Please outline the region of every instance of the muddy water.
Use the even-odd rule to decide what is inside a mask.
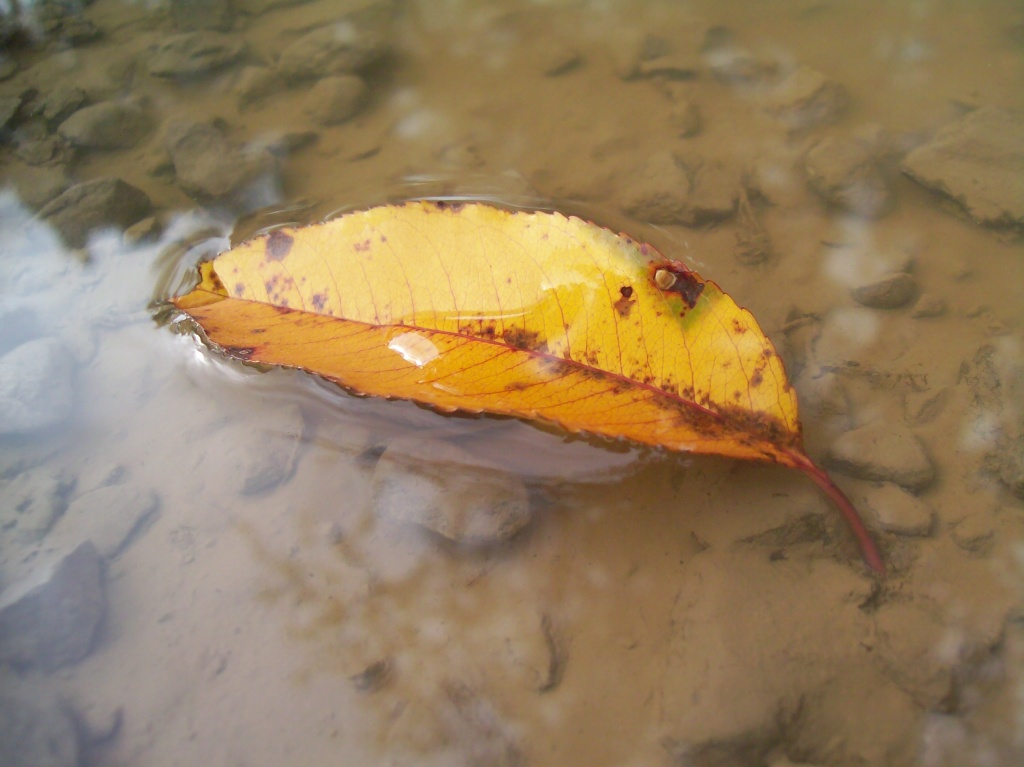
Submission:
[[[1021,188],[998,174],[1022,166],[1020,147],[967,174],[998,201],[987,208],[958,187],[969,208],[911,179],[913,152],[973,115],[1022,108],[1023,18],[1018,3],[664,3],[282,2],[137,3],[97,0],[83,7],[37,2],[3,16],[0,242],[0,515],[0,724],[8,763],[36,764],[25,721],[51,734],[55,764],[808,765],[1015,765],[1024,753],[1021,458],[1022,304]],[[261,371],[220,359],[162,302],[188,286],[195,263],[258,231],[399,198],[458,195],[580,214],[649,241],[718,283],[754,314],[781,351],[799,393],[809,455],[830,462],[880,540],[891,574],[873,579],[835,511],[805,478],[777,469],[587,441],[507,420],[444,417],[407,404],[356,399],[296,371]],[[372,480],[383,450],[411,435],[460,446],[477,460],[509,468],[528,490],[533,518],[512,540],[464,548],[375,511]],[[75,614],[34,629],[12,603],[83,540],[93,540],[102,575]],[[88,198],[65,188],[112,176],[140,190]],[[341,29],[341,52],[316,33]],[[224,37],[176,38],[216,27]]]

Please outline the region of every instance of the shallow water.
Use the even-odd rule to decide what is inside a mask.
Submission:
[[[11,710],[30,711],[71,765],[276,764],[597,765],[1007,765],[1024,756],[1020,460],[1024,263],[1019,224],[987,221],[900,171],[910,152],[985,107],[1023,108],[1024,18],[1018,3],[330,2],[137,3],[98,0],[54,22],[45,2],[32,3],[3,50],[0,104],[12,104],[0,143],[0,432],[0,732],[18,733]],[[165,300],[191,287],[195,264],[258,233],[395,200],[433,195],[573,213],[646,241],[713,280],[754,314],[785,360],[799,397],[808,455],[824,462],[860,426],[915,435],[935,476],[907,493],[847,465],[832,473],[876,533],[891,574],[872,578],[834,507],[805,479],[788,470],[585,439],[508,419],[444,416],[408,403],[356,398],[301,372],[247,367],[211,352]],[[458,446],[477,461],[507,468],[527,486],[533,518],[510,542],[467,548],[374,512],[373,479],[382,452],[412,435]],[[11,601],[52,561],[89,538],[102,558],[102,617],[68,657],[14,657]],[[287,46],[338,21],[357,40],[380,40],[380,56],[358,67],[366,92],[337,123],[309,93],[324,74]],[[58,227],[49,204],[67,185],[113,175],[144,191],[152,208],[78,236]],[[190,20],[247,46],[215,68],[169,77],[153,61]],[[115,123],[128,146],[113,148],[67,124],[74,85],[88,104],[130,101]],[[863,152],[847,201],[824,201],[812,178],[838,154]],[[183,152],[178,123],[206,123],[206,152]],[[911,289],[904,301],[878,297],[877,282],[898,273]],[[820,89],[805,99],[786,77],[806,66]],[[0,751],[12,764],[34,762],[14,734]],[[884,447],[860,446],[887,467]]]

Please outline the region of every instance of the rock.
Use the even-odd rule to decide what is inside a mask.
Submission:
[[[53,548],[67,550],[86,541],[91,541],[99,555],[106,560],[119,555],[146,530],[156,517],[159,509],[159,498],[152,490],[142,489],[129,485],[113,485],[98,488],[77,497],[68,506],[64,515],[47,538],[46,543]]]
[[[975,512],[958,523],[951,529],[951,536],[955,544],[965,551],[976,553],[983,553],[989,548],[995,533],[995,528],[990,515],[979,512]]]
[[[800,66],[779,82],[771,92],[765,104],[766,110],[794,130],[803,130],[827,123],[835,122],[845,110],[847,99],[845,90],[841,85],[831,82],[822,74],[805,66]]]
[[[928,536],[934,527],[934,512],[925,502],[894,484],[885,483],[869,489],[864,494],[864,502],[861,507],[873,518],[878,527],[888,532],[908,536]]]
[[[60,123],[85,104],[87,96],[84,90],[77,86],[64,84],[57,86],[47,93],[40,106],[40,112],[45,120],[52,126]]]
[[[29,341],[0,356],[0,434],[28,434],[58,425],[69,417],[73,409],[72,364],[67,349],[57,340],[48,338]]]
[[[267,11],[302,4],[308,2],[308,0],[233,0],[232,4],[237,12],[249,15],[257,16]]]
[[[699,135],[703,126],[703,120],[699,109],[696,103],[686,99],[673,103],[669,113],[669,123],[680,138],[691,138]]]
[[[850,293],[852,298],[863,306],[878,309],[893,309],[905,306],[917,294],[917,286],[910,274],[899,272],[851,288]]]
[[[102,177],[72,186],[45,206],[39,213],[40,219],[56,228],[68,244],[74,247],[84,247],[89,233],[98,228],[113,226],[123,230],[146,215],[152,206],[147,193],[115,177]]]
[[[410,437],[393,440],[377,463],[372,484],[373,503],[377,514],[397,522],[418,525],[459,544],[472,545],[492,544],[510,539],[531,520],[529,493],[519,479],[481,461],[455,445],[440,441]]]
[[[682,166],[670,151],[662,151],[650,157],[638,173],[631,174],[629,184],[623,194],[622,208],[628,213],[641,220],[657,224],[673,224],[684,223],[689,220],[689,201],[690,179]]]
[[[772,249],[770,237],[766,229],[750,204],[746,190],[741,188],[737,210],[737,224],[735,234],[736,245],[735,250],[737,261],[746,266],[752,266],[765,262],[771,257]]]
[[[15,153],[18,158],[31,165],[70,163],[75,155],[75,150],[66,139],[58,134],[51,134],[44,120],[36,119],[20,126],[15,133]]]
[[[29,208],[33,210],[39,210],[69,187],[73,181],[64,165],[36,166],[15,164],[11,174],[10,179],[22,202]]]
[[[246,108],[279,91],[285,87],[285,82],[275,71],[267,67],[257,66],[247,66],[242,69],[234,86],[234,91],[240,108]]]
[[[5,129],[18,112],[23,102],[23,97],[19,95],[15,96],[6,96],[0,97],[0,130]]]
[[[689,196],[689,225],[696,226],[712,223],[732,216],[735,211],[741,188],[741,174],[738,168],[717,160],[706,161],[702,161],[692,169],[693,182]]]
[[[708,161],[692,160],[688,166],[672,153],[665,151],[651,156],[623,193],[623,208],[627,213],[652,223],[694,226],[710,223],[727,217],[734,212],[740,192],[740,173],[717,160]]]
[[[61,124],[57,131],[76,148],[106,150],[136,147],[153,125],[152,117],[137,100],[103,102],[83,108],[73,114]]]
[[[858,666],[837,674],[820,688],[805,695],[796,720],[787,726],[787,753],[794,761],[828,765],[885,765],[889,767],[911,767],[916,764],[924,714],[909,695],[883,675],[867,667]]]
[[[244,44],[239,38],[208,31],[195,31],[167,37],[159,44],[149,58],[149,71],[153,76],[172,78],[187,78],[201,76],[225,67],[236,61],[244,52]]]
[[[0,504],[0,530],[22,543],[32,543],[41,539],[51,528],[67,507],[67,498],[75,483],[74,478],[57,471],[43,471],[38,473],[32,472],[22,472],[1,486],[3,495]]]
[[[170,0],[170,6],[171,16],[177,28],[184,31],[213,29],[222,32],[231,28],[234,20],[234,11],[231,0]]]
[[[273,173],[276,167],[273,157],[261,150],[249,150],[229,140],[217,126],[205,123],[176,123],[169,128],[166,135],[166,145],[173,163],[178,183],[188,194],[201,200],[223,198],[257,180],[261,176]]]
[[[916,424],[922,424],[930,422],[942,412],[949,398],[949,390],[944,388],[937,390],[926,390],[918,392],[908,392],[905,399],[905,410],[907,421]]]
[[[810,187],[826,202],[843,210],[867,217],[878,217],[890,210],[892,201],[888,186],[877,165],[874,153],[864,142],[847,138],[827,137],[814,145],[805,158],[805,168]]]
[[[827,454],[827,464],[842,472],[861,479],[880,482],[892,482],[910,490],[921,490],[933,481],[937,472],[917,437],[904,426],[884,421],[877,421],[845,433],[835,440]]]
[[[925,293],[919,297],[911,311],[911,317],[915,319],[921,319],[934,318],[942,316],[946,313],[947,309],[946,302],[940,297]]]
[[[366,94],[366,86],[362,79],[356,75],[343,75],[321,79],[310,91],[304,101],[304,110],[318,125],[327,126],[342,123],[354,116],[362,108]]]
[[[949,704],[954,688],[957,657],[949,649],[948,627],[930,610],[915,604],[896,603],[883,605],[874,615],[877,637],[873,652],[883,672],[921,706],[928,710],[939,710]]]
[[[566,41],[562,40],[555,46],[543,49],[538,55],[538,60],[534,62],[537,70],[545,77],[558,77],[578,69],[583,63],[583,57],[579,50]]]
[[[711,71],[716,78],[724,82],[735,85],[743,85],[765,80],[775,74],[778,66],[773,62],[760,59],[749,52],[732,46],[724,46],[705,52],[704,57]]]
[[[129,227],[125,229],[121,239],[126,246],[132,246],[144,241],[158,237],[162,230],[163,226],[161,220],[156,216],[148,216]]]
[[[639,62],[637,74],[642,77],[660,77],[672,79],[691,79],[696,77],[700,72],[702,64],[699,56],[696,51],[681,53],[669,53]]]
[[[227,436],[233,446],[224,470],[230,486],[241,495],[252,495],[267,492],[288,480],[293,474],[305,431],[305,423],[301,409],[293,405],[277,412],[272,420],[264,419],[256,435],[244,426],[242,432],[230,430]]]
[[[79,737],[76,724],[67,706],[53,695],[33,695],[14,691],[5,683],[0,689],[0,763],[6,767],[79,767]]]
[[[54,669],[80,660],[90,652],[97,629],[105,609],[102,561],[91,542],[85,542],[50,566],[41,568],[32,576],[0,593],[0,660],[16,666],[34,666],[46,669]]]
[[[909,153],[902,163],[902,170],[919,183],[953,199],[978,223],[995,226],[1024,226],[1024,113],[993,107],[984,107],[968,114],[956,122],[940,130],[932,140]]]
[[[320,135],[314,131],[296,131],[283,133],[270,138],[265,148],[271,154],[276,157],[285,158],[317,141]]]
[[[349,15],[334,23],[314,30],[302,36],[283,50],[277,65],[278,71],[285,77],[292,80],[319,78],[334,74],[351,73],[362,70],[382,57],[388,51],[387,24],[386,11],[372,6],[364,11]]]

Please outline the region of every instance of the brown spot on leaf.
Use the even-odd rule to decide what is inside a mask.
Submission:
[[[364,252],[370,249],[370,240],[368,239],[362,242],[354,243],[353,246],[354,250],[358,252]]]
[[[293,237],[282,230],[275,230],[268,236],[265,247],[267,257],[272,260],[279,261],[285,258],[289,253],[294,242]]]
[[[630,286],[624,286],[620,288],[620,298],[614,303],[614,307],[619,315],[624,318],[628,318],[633,305],[633,288]]]
[[[761,369],[756,369],[752,375],[750,379],[750,385],[755,388],[759,387],[763,381],[763,375]]]
[[[324,294],[320,293],[315,293],[311,298],[312,305],[315,311],[320,312],[322,311],[326,303],[326,298]]]
[[[510,346],[520,349],[530,351],[535,350],[538,345],[539,335],[537,332],[517,327],[509,327],[502,334],[503,341]]]
[[[233,292],[236,297],[240,297],[244,294],[245,288],[244,284],[240,282],[237,282],[234,287]]]

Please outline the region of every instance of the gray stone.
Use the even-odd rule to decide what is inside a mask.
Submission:
[[[309,0],[233,0],[233,5],[236,11],[244,14],[256,16],[271,10],[294,6],[309,2]]]
[[[877,638],[872,653],[883,672],[898,686],[914,698],[916,702],[927,710],[942,709],[954,692],[958,661],[964,660],[953,653],[941,651],[950,646],[949,627],[930,610],[915,604],[890,603],[882,606],[874,615]]]
[[[892,482],[910,490],[921,490],[935,479],[936,471],[917,437],[904,426],[884,421],[877,421],[845,433],[834,441],[827,454],[827,464],[842,472],[869,481]]]
[[[67,507],[67,498],[75,483],[73,478],[61,472],[54,471],[26,472],[20,473],[11,480],[0,485],[2,496],[0,503],[0,531],[22,543],[32,543],[41,539],[51,528]]]
[[[32,576],[0,593],[0,660],[16,666],[29,666],[53,669],[76,662],[86,656],[91,650],[96,632],[105,610],[105,601],[102,563],[95,547],[87,541],[46,568],[41,566]]]
[[[0,130],[4,129],[17,113],[23,102],[23,98],[20,94],[16,96],[4,96],[0,97]]]
[[[159,497],[151,490],[138,488],[131,485],[113,485],[98,488],[77,497],[71,502],[63,516],[46,539],[46,544],[60,550],[67,550],[90,540],[100,556],[106,560],[118,556],[142,534],[156,518],[159,508]]]
[[[284,77],[292,80],[318,78],[334,74],[358,72],[381,58],[389,48],[387,15],[373,7],[365,11],[347,16],[336,22],[307,33],[285,48],[278,62],[278,69]]]
[[[377,515],[399,522],[418,525],[456,543],[467,545],[485,545],[507,540],[521,530],[531,519],[529,494],[524,484],[517,478],[476,458],[455,445],[441,441],[409,437],[394,440],[377,462],[372,485],[373,504]]]
[[[71,186],[72,180],[65,166],[61,165],[37,166],[16,164],[12,169],[10,179],[22,202],[29,208],[37,211]]]
[[[841,115],[845,109],[847,98],[845,90],[841,85],[830,81],[822,74],[805,66],[800,66],[790,73],[776,85],[770,94],[765,105],[768,112],[782,121],[792,130],[803,130],[827,123],[835,122]]]
[[[38,339],[22,344],[0,357],[0,434],[28,434],[58,425],[69,417],[73,408],[72,362],[67,349],[55,339]]]
[[[153,126],[153,118],[147,109],[137,100],[103,102],[80,109],[61,124],[58,130],[61,135],[77,148],[106,150],[136,147]]]
[[[263,175],[274,172],[276,166],[272,156],[262,150],[249,150],[228,139],[217,126],[204,123],[181,123],[170,126],[166,135],[166,145],[173,163],[178,183],[188,194],[201,200],[222,198],[239,190]]]
[[[153,76],[172,78],[190,78],[204,75],[227,66],[239,59],[244,50],[244,44],[239,38],[208,31],[196,31],[168,37],[163,40],[149,58],[149,71]]]
[[[877,165],[875,154],[866,142],[848,138],[827,137],[815,144],[806,156],[805,167],[810,187],[826,202],[846,211],[867,217],[879,216],[890,210],[892,201],[888,186]]]
[[[267,67],[257,66],[246,66],[240,72],[233,88],[240,108],[248,107],[281,90],[285,87],[285,82],[277,72]]]
[[[933,510],[923,501],[894,484],[886,483],[868,489],[864,494],[864,503],[862,507],[874,520],[879,528],[892,533],[908,536],[927,536],[932,530],[935,518]]]
[[[718,161],[692,161],[689,168],[671,152],[665,151],[652,156],[626,186],[622,203],[625,211],[638,218],[654,223],[692,226],[715,222],[733,214],[740,193],[739,172]]]
[[[60,123],[85,104],[87,96],[84,90],[77,86],[63,84],[57,86],[47,93],[40,106],[41,115],[52,125]]]
[[[893,309],[902,307],[908,304],[917,293],[917,286],[912,277],[907,273],[899,272],[851,288],[850,293],[853,299],[859,303],[870,308],[883,309]]]
[[[0,689],[0,763],[5,767],[78,767],[80,745],[76,724],[68,708],[56,696],[50,695],[29,694],[23,691],[16,691],[5,683]]]
[[[231,430],[228,434],[231,451],[225,456],[224,475],[230,486],[242,495],[251,495],[268,492],[288,480],[293,475],[305,431],[305,422],[300,408],[293,405],[277,411],[272,418],[263,419],[256,433],[246,428],[240,431]]]
[[[996,226],[1024,226],[1024,113],[992,107],[984,107],[941,129],[931,141],[909,153],[902,163],[902,170],[919,183],[953,199],[978,223]]]
[[[669,112],[669,123],[680,138],[692,138],[700,134],[703,124],[703,120],[699,108],[695,102],[683,99],[674,103]]]
[[[148,216],[129,227],[125,229],[122,239],[126,246],[132,246],[159,236],[163,228],[161,220],[156,216]]]
[[[36,165],[68,163],[74,159],[75,151],[68,141],[58,134],[51,134],[45,121],[41,119],[33,119],[19,126],[15,133],[15,154],[18,158],[31,165]]]
[[[185,31],[211,29],[219,31],[225,31],[231,28],[234,18],[234,11],[231,0],[170,0],[171,6],[171,16],[177,28]]]
[[[735,252],[738,263],[748,266],[752,266],[765,262],[771,257],[772,249],[770,235],[750,203],[746,191],[741,188],[737,209],[737,224],[735,232],[736,245]]]
[[[956,545],[967,552],[982,553],[989,548],[995,534],[995,528],[991,515],[981,512],[976,512],[962,520],[951,529],[951,536]]]
[[[113,226],[122,230],[145,216],[151,208],[151,202],[145,192],[115,177],[103,177],[72,186],[44,207],[39,214],[40,218],[57,229],[70,246],[79,247],[84,245],[90,232],[96,229]]]
[[[911,316],[916,319],[925,319],[943,316],[947,311],[947,304],[941,297],[925,293],[920,296],[916,302],[911,312]]]
[[[342,123],[354,116],[362,108],[366,94],[366,86],[362,79],[356,75],[342,75],[322,79],[310,90],[304,101],[304,110],[318,125],[327,126]]]

